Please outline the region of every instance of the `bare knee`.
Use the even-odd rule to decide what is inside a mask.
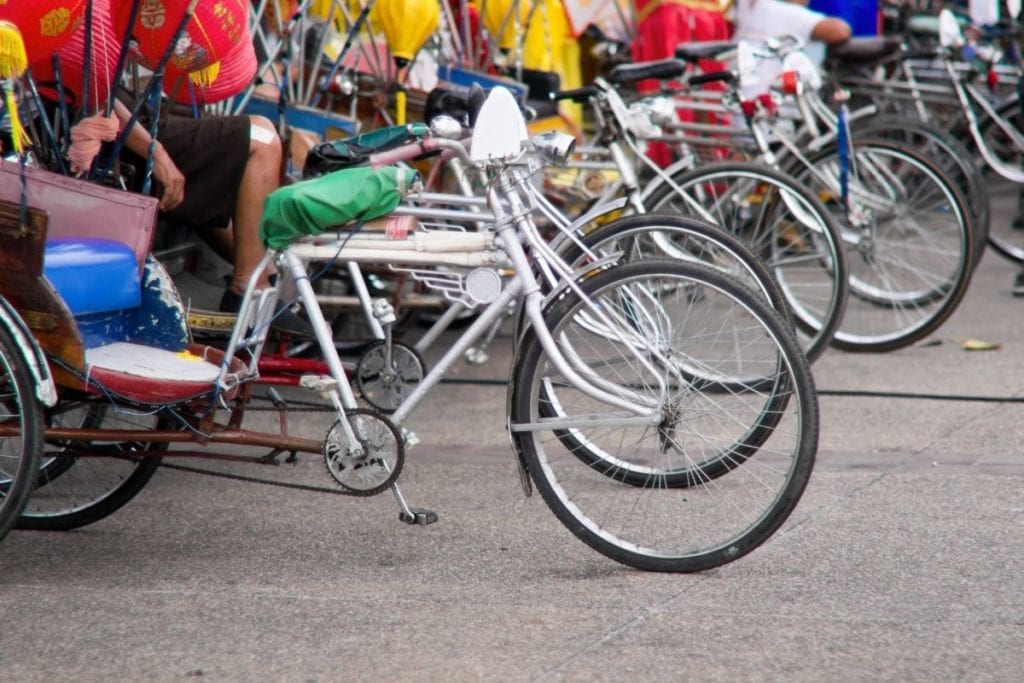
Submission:
[[[250,158],[276,164],[280,163],[282,152],[282,143],[275,127],[270,120],[262,116],[249,115],[251,130],[249,148]]]
[[[843,43],[850,39],[852,32],[851,28],[844,20],[836,18],[826,18],[816,24],[811,34],[812,39],[831,45],[835,45]]]

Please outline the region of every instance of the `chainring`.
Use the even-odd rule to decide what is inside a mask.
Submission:
[[[403,441],[400,431],[388,418],[374,410],[364,409],[355,409],[347,412],[345,418],[355,438],[355,443],[351,443],[339,418],[328,430],[323,443],[324,461],[328,472],[347,494],[359,496],[372,496],[389,489],[397,480],[403,467],[405,458]]]
[[[425,364],[418,352],[412,347],[400,341],[392,341],[390,365],[386,358],[386,342],[380,341],[369,348],[360,356],[355,369],[356,385],[365,401],[375,408],[386,413],[394,412],[426,374]]]

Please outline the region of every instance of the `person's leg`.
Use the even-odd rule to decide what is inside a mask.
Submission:
[[[236,292],[243,292],[249,279],[265,252],[259,238],[259,228],[264,200],[268,194],[279,187],[282,156],[282,147],[280,139],[272,123],[264,117],[250,116],[252,131],[249,143],[249,156],[239,189],[232,225],[234,245],[234,271],[230,286]],[[261,278],[260,287],[268,284],[266,272]]]
[[[211,248],[215,254],[228,263],[233,263],[235,258],[234,249],[233,231],[230,225],[226,227],[202,228],[196,228],[195,231],[207,246]]]
[[[259,237],[259,230],[265,197],[279,187],[283,151],[280,139],[272,123],[262,116],[250,116],[251,132],[249,143],[249,154],[239,188],[229,238],[233,240],[233,260],[234,268],[230,283],[221,302],[221,311],[238,311],[242,295],[252,274],[266,253]],[[298,336],[311,337],[315,334],[308,322],[279,302],[279,307],[272,324],[276,330]],[[272,268],[262,272],[257,283],[258,288],[269,287]]]

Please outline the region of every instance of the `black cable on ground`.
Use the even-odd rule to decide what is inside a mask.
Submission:
[[[909,392],[864,390],[825,389],[818,389],[817,394],[821,396],[883,398],[972,402],[999,403],[1024,403],[1024,397],[1002,396],[977,396],[957,394],[940,394]],[[492,379],[469,379],[447,378],[441,380],[440,384],[491,386],[507,386],[508,380]]]
[[[930,400],[971,402],[1002,403],[1024,403],[1024,397],[975,396],[954,394],[950,395],[906,392],[893,392],[862,390],[840,390],[818,389],[817,394],[824,396],[857,397],[867,397]]]

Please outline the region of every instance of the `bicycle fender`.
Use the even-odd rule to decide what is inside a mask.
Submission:
[[[515,397],[515,379],[520,358],[521,341],[529,324],[525,317],[523,301],[520,297],[515,318],[517,328],[514,336],[516,341],[510,366],[506,395],[506,433],[515,456],[521,485],[525,497],[532,497],[533,490],[531,476],[524,456],[516,440],[513,435],[511,419]]]
[[[602,203],[593,207],[584,214],[576,219],[568,226],[559,230],[549,242],[549,246],[555,251],[560,253],[564,243],[573,239],[573,235],[578,235],[585,226],[604,215],[626,208],[629,202],[628,198],[624,197]]]
[[[665,177],[672,178],[681,173],[691,170],[695,167],[694,159],[689,155],[674,162],[659,173],[641,190],[641,200],[646,200],[656,189],[665,183]]]
[[[53,407],[57,401],[57,391],[51,375],[43,351],[31,333],[27,325],[18,313],[4,297],[0,294],[0,324],[4,325],[13,337],[34,381],[36,398],[46,407]]]
[[[625,208],[629,200],[625,197],[620,198],[599,204],[593,207],[584,214],[573,221],[567,229],[572,234],[574,234],[591,222],[604,215]]]

